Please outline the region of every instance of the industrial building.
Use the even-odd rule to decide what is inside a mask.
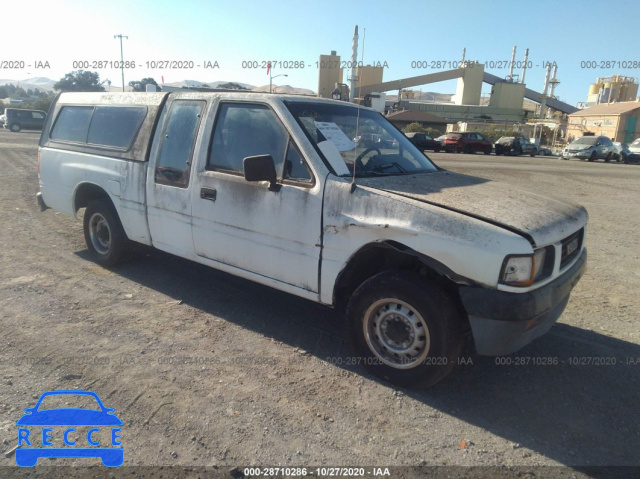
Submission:
[[[629,143],[640,136],[640,123],[637,119],[640,115],[640,101],[627,101],[614,103],[601,103],[589,108],[584,109],[570,115],[567,126],[567,139],[579,137],[588,134],[607,136],[613,141]]]
[[[597,78],[596,82],[590,85],[586,103],[583,105],[588,108],[601,104],[606,103],[623,102],[635,100],[638,93],[638,84],[635,78],[618,75],[607,77]]]
[[[449,130],[457,130],[471,124],[494,125],[501,128],[513,128],[524,124],[534,116],[560,124],[566,120],[566,114],[575,113],[578,109],[555,98],[554,89],[559,82],[556,78],[557,67],[547,65],[544,89],[542,93],[527,88],[525,82],[528,48],[525,54],[521,76],[513,73],[513,66],[505,79],[486,72],[484,64],[465,60],[466,48],[458,68],[429,74],[383,82],[383,68],[375,66],[363,66],[351,69],[350,75],[346,82],[341,68],[339,74],[333,67],[341,64],[341,58],[335,51],[320,57],[318,95],[322,97],[346,99],[348,93],[350,101],[356,97],[365,102],[370,95],[383,95],[387,92],[396,90],[400,92],[394,111],[411,110],[442,119],[441,124],[449,124]],[[415,100],[404,94],[406,90],[423,85],[457,79],[456,91],[449,102],[434,102]],[[481,96],[483,83],[492,84],[492,89],[488,104],[482,104]],[[525,98],[541,104],[537,116],[524,108]],[[358,34],[356,25],[351,60],[349,66],[356,65]],[[513,47],[511,65],[515,65],[516,47]],[[397,123],[401,123],[400,117],[395,117]]]

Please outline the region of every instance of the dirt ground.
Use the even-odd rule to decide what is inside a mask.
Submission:
[[[157,251],[143,250],[136,260],[110,271],[88,260],[80,222],[51,210],[40,212],[34,198],[38,189],[36,162],[38,133],[0,131],[0,164],[2,171],[0,237],[0,476],[27,474],[13,467],[17,435],[16,423],[26,407],[33,407],[41,392],[59,389],[93,390],[123,421],[124,468],[109,471],[109,476],[141,474],[142,466],[182,466],[161,470],[173,477],[182,469],[206,478],[206,471],[233,475],[247,466],[305,466],[315,475],[317,466],[398,466],[448,466],[430,471],[448,476],[499,472],[527,477],[613,477],[589,466],[640,466],[640,330],[638,323],[640,280],[640,166],[539,158],[433,154],[435,162],[448,169],[502,181],[585,205],[590,215],[587,237],[588,267],[559,322],[548,334],[506,359],[476,356],[468,347],[451,375],[427,391],[399,390],[374,378],[359,366],[345,363],[351,354],[344,340],[341,317],[327,308]],[[96,474],[105,469],[98,460],[41,460],[32,473],[63,465],[95,465]]]

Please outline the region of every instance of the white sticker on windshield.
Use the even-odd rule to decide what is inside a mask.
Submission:
[[[338,176],[349,175],[349,171],[346,166],[343,158],[333,142],[326,140],[318,143],[318,147],[330,164]]]
[[[322,133],[325,138],[333,143],[339,151],[348,151],[355,148],[356,144],[348,138],[342,130],[333,122],[322,122],[314,121],[316,128]]]

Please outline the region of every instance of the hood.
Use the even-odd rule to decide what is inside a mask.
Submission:
[[[412,175],[360,178],[356,181],[360,185],[382,190],[448,209],[492,223],[522,235],[536,246],[547,245],[558,241],[575,232],[587,222],[587,212],[583,207],[567,203],[538,194],[521,190],[515,186],[446,171]]]
[[[574,150],[579,151],[589,149],[595,146],[596,145],[582,144],[569,144],[566,148],[569,150]]]

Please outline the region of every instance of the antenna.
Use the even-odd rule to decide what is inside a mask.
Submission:
[[[357,186],[355,179],[356,162],[357,154],[357,143],[354,151],[353,172],[350,192],[352,193],[356,190]],[[363,40],[361,58],[361,68],[363,67],[364,49],[364,45],[366,34],[366,27],[363,31]],[[357,110],[356,127],[356,137],[359,136],[359,125],[360,107],[359,105]],[[359,81],[358,92],[358,98],[362,97],[361,96],[361,81]],[[357,26],[356,28],[356,34],[357,32]],[[362,75],[362,70],[360,72]]]

